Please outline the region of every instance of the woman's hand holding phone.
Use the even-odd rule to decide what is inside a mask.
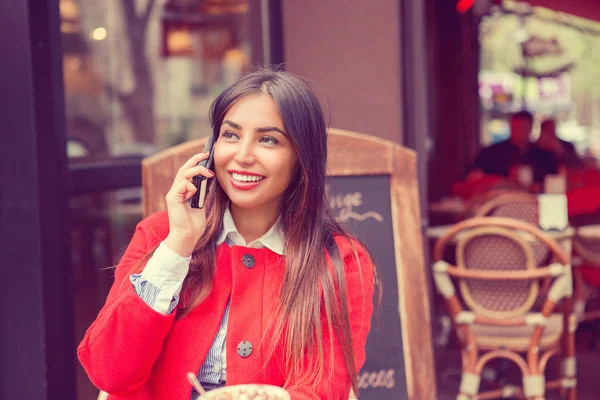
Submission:
[[[179,169],[172,186],[165,198],[169,220],[170,231],[167,237],[164,241],[167,246],[181,256],[186,257],[191,255],[196,244],[205,230],[206,226],[206,212],[204,208],[192,208],[188,201],[197,190],[196,186],[191,182],[194,176],[201,175],[207,178],[212,178],[215,174],[205,167],[196,165],[201,161],[206,160],[209,156],[209,152],[203,152],[193,156]]]

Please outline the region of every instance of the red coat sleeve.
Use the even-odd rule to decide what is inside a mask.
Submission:
[[[163,315],[153,310],[138,296],[128,278],[137,263],[160,243],[168,231],[168,223],[164,214],[154,214],[138,224],[134,235],[115,272],[115,280],[105,304],[88,330],[78,348],[78,357],[91,381],[100,389],[118,396],[125,396],[136,392],[145,384],[162,349],[162,344],[172,325],[175,313],[168,315]]]
[[[351,246],[345,238],[336,241],[345,266],[347,293],[347,300],[356,372],[360,371],[366,359],[366,353],[365,349],[367,337],[370,329],[373,306],[374,278],[374,268],[368,255],[362,246],[354,241],[354,246],[357,252],[359,262],[357,262]],[[329,330],[326,323],[323,323],[323,336],[324,354],[335,358],[334,364],[333,379],[326,378],[316,387],[308,387],[288,389],[292,400],[348,400],[351,386],[350,377],[345,364],[340,344],[334,333],[333,349],[329,349]],[[329,358],[325,359],[325,365],[329,364]],[[293,386],[291,382],[287,387]]]

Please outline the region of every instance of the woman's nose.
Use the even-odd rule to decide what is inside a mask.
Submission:
[[[235,156],[235,161],[242,165],[246,165],[254,163],[256,158],[255,157],[253,145],[250,141],[241,141]]]

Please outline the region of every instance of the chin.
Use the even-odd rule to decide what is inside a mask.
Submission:
[[[251,209],[257,208],[260,204],[256,202],[252,201],[236,199],[237,198],[230,198],[231,204],[232,204],[239,208],[248,210]]]
[[[232,193],[227,193],[230,202],[234,205],[240,208],[245,209],[252,209],[258,207],[265,202],[262,202],[254,196],[247,196],[241,195],[237,193]]]
[[[262,196],[258,193],[250,195],[236,193],[234,189],[231,196],[228,192],[228,196],[231,203],[237,207],[247,210],[257,209],[267,207],[273,207],[278,208],[279,198],[277,197],[267,196],[269,197]]]

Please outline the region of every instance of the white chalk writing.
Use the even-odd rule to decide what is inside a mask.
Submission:
[[[362,372],[358,374],[358,385],[360,389],[373,388],[384,388],[391,389],[395,387],[395,379],[394,377],[395,373],[395,369],[389,369],[387,370],[383,370],[371,372]]]
[[[326,191],[330,209],[332,210],[337,221],[343,223],[352,219],[360,221],[364,221],[370,218],[377,220],[379,222],[383,222],[383,217],[378,213],[374,211],[368,211],[360,214],[353,209],[363,205],[362,194],[363,193],[359,192],[332,195],[329,191],[329,185],[326,185]]]

